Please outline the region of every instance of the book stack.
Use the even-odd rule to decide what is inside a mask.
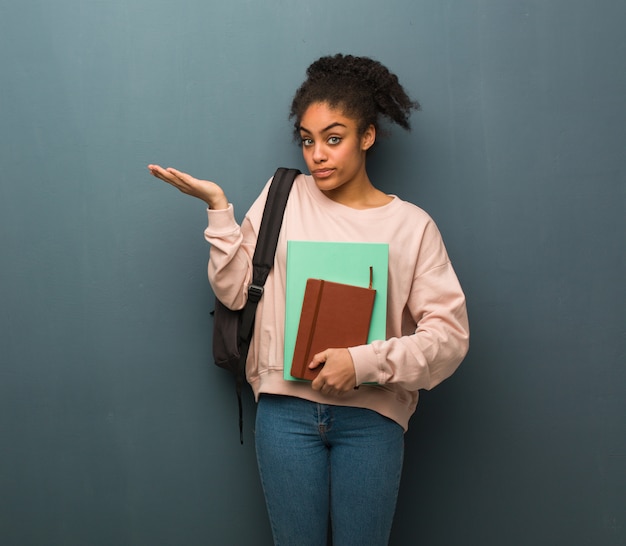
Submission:
[[[329,348],[345,348],[365,344],[368,339],[371,320],[376,292],[371,285],[367,288],[319,279],[308,279],[306,285],[290,374],[297,379],[313,380],[321,370],[322,366],[312,369],[308,367],[315,355]],[[370,279],[373,275],[373,268],[370,266]]]
[[[284,378],[288,380],[313,380],[322,368],[308,369],[314,355],[330,348],[345,348],[361,345],[377,339],[386,339],[386,305],[388,266],[388,245],[380,243],[356,243],[300,241],[288,241],[287,261]]]

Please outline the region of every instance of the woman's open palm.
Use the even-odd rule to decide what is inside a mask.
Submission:
[[[158,165],[150,164],[148,168],[152,175],[160,179],[173,186],[182,192],[202,200],[212,209],[224,209],[228,207],[228,201],[221,187],[213,182],[198,179],[188,174],[173,168],[163,168]]]

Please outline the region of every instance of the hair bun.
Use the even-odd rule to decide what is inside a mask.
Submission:
[[[295,127],[297,133],[299,129],[299,122],[306,109],[315,102],[326,102],[335,107],[340,107],[357,119],[361,130],[371,124],[378,128],[380,115],[406,129],[410,129],[409,118],[412,109],[419,109],[419,104],[409,98],[395,75],[379,62],[368,57],[339,54],[321,57],[306,68],[307,79],[297,91],[292,103],[290,118],[296,118]]]

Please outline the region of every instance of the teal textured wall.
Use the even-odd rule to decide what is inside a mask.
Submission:
[[[203,206],[149,176],[146,164],[172,165],[223,184],[240,218],[277,165],[304,167],[286,119],[290,100],[308,64],[320,55],[339,51],[372,56],[388,65],[423,106],[410,135],[396,130],[371,159],[371,176],[380,187],[423,206],[437,220],[468,298],[473,337],[469,356],[454,377],[423,397],[407,437],[406,462],[392,545],[616,545],[626,543],[626,335],[626,71],[626,4],[621,0],[478,0],[302,1],[97,0],[0,0],[0,541],[7,545],[270,545],[271,538],[255,467],[252,432],[253,402],[247,397],[245,446],[239,446],[235,397],[228,377],[210,365],[210,292],[205,272],[208,249],[201,234],[206,222]]]

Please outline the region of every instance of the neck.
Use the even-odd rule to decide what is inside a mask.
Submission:
[[[386,194],[374,186],[366,175],[361,181],[350,184],[347,184],[332,190],[322,190],[323,194],[330,199],[345,206],[356,209],[366,209],[380,207],[389,203],[393,198]]]

